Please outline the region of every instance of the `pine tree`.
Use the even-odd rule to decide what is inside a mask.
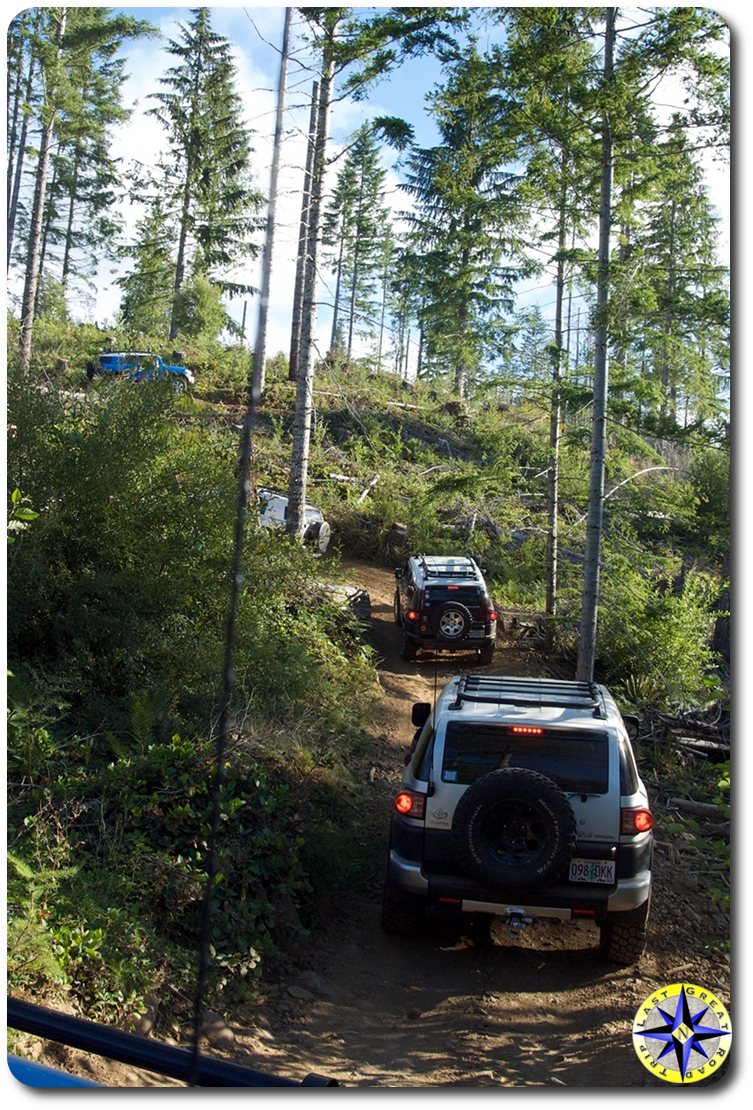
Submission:
[[[624,267],[631,279],[624,296],[629,324],[628,355],[641,366],[642,375],[655,385],[659,400],[651,415],[658,417],[665,429],[677,422],[682,411],[684,421],[718,415],[718,381],[728,368],[729,302],[726,267],[720,265],[717,255],[718,220],[711,208],[701,168],[684,132],[679,129],[660,145],[649,197],[640,205]]]
[[[130,262],[127,272],[116,281],[123,291],[119,312],[121,324],[135,347],[148,346],[163,339],[169,330],[173,310],[174,294],[174,248],[176,228],[169,215],[164,209],[161,198],[157,195],[137,225],[135,242],[127,251]]]
[[[236,72],[229,42],[211,29],[210,8],[192,9],[192,22],[181,26],[180,41],[170,40],[166,49],[178,62],[159,80],[165,91],[153,94],[159,105],[151,110],[166,129],[171,154],[160,164],[161,178],[155,183],[167,193],[169,210],[176,213],[178,236],[176,247],[173,308],[169,336],[173,340],[178,332],[177,310],[180,291],[190,272],[205,276],[230,295],[252,291],[250,287],[230,280],[230,273],[244,258],[255,257],[258,248],[251,239],[258,226],[257,214],[262,199],[251,183],[251,152],[249,130],[243,122],[243,106],[235,87]]]
[[[27,143],[30,121],[34,118],[35,108],[34,99],[38,60],[37,36],[41,18],[40,9],[25,9],[11,23],[8,34],[8,87],[7,132],[8,157],[7,162],[7,266],[10,266],[27,152]]]
[[[378,146],[369,127],[363,126],[357,134],[338,176],[335,192],[325,213],[323,228],[323,243],[335,249],[329,260],[336,270],[336,286],[331,345],[333,350],[341,315],[346,315],[343,331],[347,336],[345,356],[351,359],[355,334],[374,336],[378,311],[376,299],[381,266],[381,253],[390,218],[384,200],[386,170],[381,166]]]
[[[504,312],[511,309],[514,280],[527,270],[520,237],[524,214],[515,195],[515,175],[502,168],[513,161],[515,152],[505,128],[505,105],[495,90],[495,76],[474,47],[470,47],[452,64],[446,85],[431,97],[431,108],[440,132],[441,144],[433,148],[413,151],[407,160],[408,178],[405,187],[417,204],[416,214],[409,215],[411,251],[422,258],[423,267],[420,294],[427,355],[436,367],[451,374],[456,392],[463,398],[468,383],[480,372],[486,354],[493,349],[495,332]]]
[[[109,60],[114,52],[126,39],[153,32],[150,24],[100,8],[64,7],[40,10],[39,19],[35,22],[34,43],[38,92],[34,105],[38,127],[38,148],[25,254],[25,271],[19,344],[21,371],[27,374],[31,360],[33,324],[35,315],[48,184],[56,127],[66,115],[70,119],[81,111],[81,91],[87,76],[99,62]]]
[[[449,9],[391,9],[362,17],[357,8],[301,8],[308,22],[321,58],[315,137],[313,149],[310,199],[307,207],[306,256],[307,275],[303,290],[292,457],[290,474],[287,531],[294,536],[303,535],[311,424],[316,318],[315,284],[320,245],[323,192],[330,116],[335,78],[350,67],[355,67],[343,82],[343,92],[361,96],[370,83],[393,68],[404,58],[435,47],[446,39],[444,24],[461,21],[466,17]]]
[[[573,243],[585,244],[595,216],[595,163],[588,98],[593,57],[591,14],[587,9],[507,9],[502,16],[508,31],[505,49],[496,53],[504,91],[510,98],[509,125],[527,164],[521,193],[537,214],[538,242],[544,251],[554,246],[551,261],[555,269],[555,309],[552,341],[549,346],[551,381],[548,486],[547,584],[546,599],[546,646],[549,651],[555,645],[553,620],[557,612],[558,570],[559,464],[562,406],[561,389],[567,361],[564,346],[564,300]]]
[[[131,114],[121,105],[122,87],[126,78],[125,59],[112,57],[118,46],[112,44],[109,58],[105,53],[86,69],[81,66],[78,89],[59,118],[55,131],[55,147],[51,154],[52,177],[47,191],[40,270],[59,276],[64,295],[68,293],[73,278],[78,285],[89,283],[102,259],[115,254],[117,238],[123,226],[117,203],[125,191],[121,172],[110,154],[112,128]]]

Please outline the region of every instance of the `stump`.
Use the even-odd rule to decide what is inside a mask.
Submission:
[[[390,552],[395,554],[404,553],[408,548],[408,529],[406,525],[402,523],[396,522],[392,524],[387,537],[387,541]]]

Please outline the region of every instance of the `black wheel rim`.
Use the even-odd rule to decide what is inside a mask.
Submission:
[[[535,804],[522,800],[514,800],[491,808],[483,819],[479,830],[481,846],[487,855],[499,866],[512,873],[528,869],[547,855],[551,844],[551,819]]]

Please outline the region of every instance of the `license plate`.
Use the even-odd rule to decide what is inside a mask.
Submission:
[[[615,880],[615,861],[599,861],[573,858],[570,862],[569,879],[573,882],[579,882],[613,884]]]
[[[468,635],[468,638],[483,638],[484,634],[484,630],[471,630]]]

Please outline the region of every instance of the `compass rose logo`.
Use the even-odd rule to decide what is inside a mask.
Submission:
[[[693,984],[675,983],[653,992],[637,1010],[632,1030],[634,1049],[644,1066],[666,1082],[684,1084],[696,1082],[714,1073],[729,1054],[731,1041],[731,1023],[725,1007],[711,991]]]

